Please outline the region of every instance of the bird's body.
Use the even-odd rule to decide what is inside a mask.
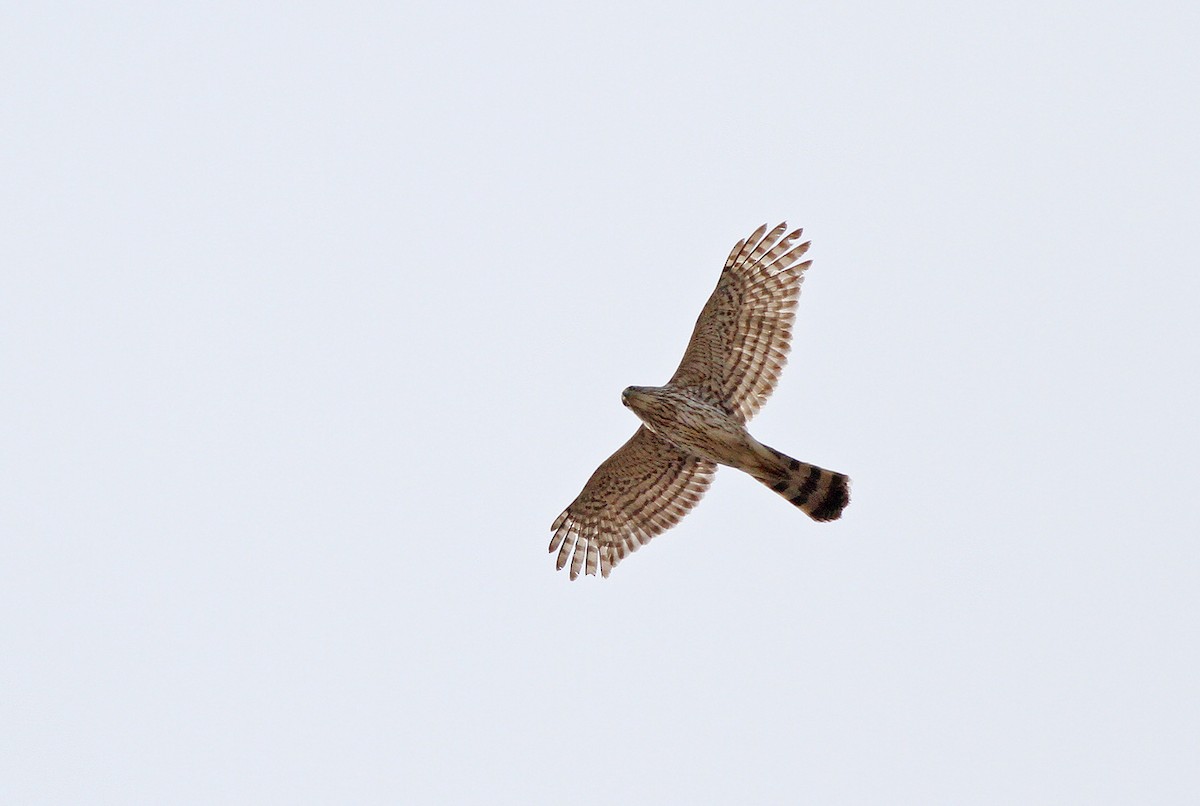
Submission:
[[[791,458],[755,440],[744,426],[772,391],[789,348],[794,311],[802,277],[811,262],[797,263],[810,244],[788,248],[802,233],[799,229],[785,236],[783,223],[764,237],[765,226],[733,248],[716,288],[700,316],[680,366],[667,385],[660,387],[628,387],[621,399],[644,423],[631,439],[598,468],[574,502],[554,521],[550,552],[558,552],[558,569],[570,562],[572,580],[582,572],[608,574],[619,561],[653,537],[674,525],[703,495],[718,464],[743,470],[819,521],[836,520],[849,501],[848,477]]]
[[[762,447],[738,420],[719,408],[708,403],[686,390],[667,387],[629,387],[623,394],[623,401],[650,430],[686,452],[713,463],[738,467]]]

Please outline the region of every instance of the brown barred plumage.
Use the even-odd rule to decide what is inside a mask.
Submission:
[[[820,522],[837,519],[850,500],[847,476],[800,462],[756,441],[743,427],[771,394],[787,358],[795,309],[804,273],[812,261],[797,262],[809,248],[808,242],[793,246],[803,230],[786,233],[786,223],[768,233],[765,225],[736,245],[727,260],[716,288],[701,312],[680,366],[665,387],[628,387],[622,400],[644,422],[635,435],[596,470],[580,494],[552,525],[551,553],[557,552],[557,568],[570,564],[570,579],[599,571],[605,578],[624,557],[676,523],[698,502],[710,483],[718,463],[744,470]]]

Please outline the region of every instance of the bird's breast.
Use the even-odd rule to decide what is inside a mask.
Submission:
[[[736,465],[741,457],[745,456],[752,440],[742,424],[723,411],[701,400],[680,395],[658,400],[655,405],[636,412],[647,427],[686,452],[724,465]]]

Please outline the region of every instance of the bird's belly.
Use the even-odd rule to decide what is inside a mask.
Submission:
[[[676,407],[674,416],[647,421],[647,425],[654,431],[686,452],[723,465],[741,466],[747,456],[753,454],[753,440],[742,425],[723,412],[705,407]]]

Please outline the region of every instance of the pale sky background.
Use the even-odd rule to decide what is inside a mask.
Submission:
[[[0,800],[6,804],[459,803],[1184,804],[1200,789],[1200,520],[1197,516],[1200,318],[1200,7],[1195,2],[674,4],[5,4],[0,33]],[[818,526],[750,478],[726,469],[686,520],[600,580],[569,581],[546,552],[551,521],[636,425],[619,391],[668,379],[731,245],[758,225],[787,219],[814,240],[790,365],[752,430],[765,443],[852,476],[854,499],[842,522]]]

